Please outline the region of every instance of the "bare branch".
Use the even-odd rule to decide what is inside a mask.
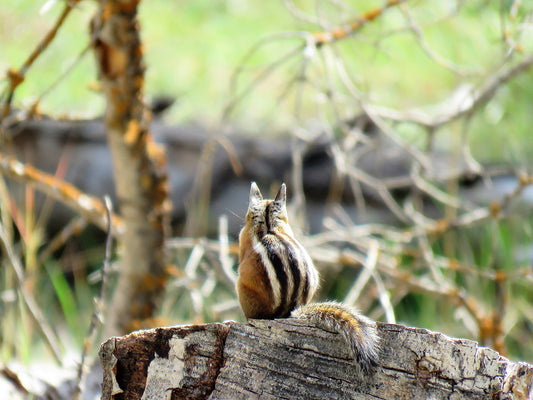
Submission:
[[[4,105],[0,121],[3,121],[9,114],[14,93],[17,87],[24,81],[26,73],[40,55],[49,45],[55,37],[59,29],[62,25],[71,11],[81,0],[69,0],[65,2],[65,7],[53,26],[46,34],[38,45],[28,57],[18,71],[10,70],[8,74],[9,84],[6,91],[2,96],[4,99]],[[3,128],[1,134],[3,141]]]
[[[237,276],[232,268],[233,264],[234,264],[229,254],[228,226],[228,220],[226,215],[222,215],[219,220],[219,241],[220,245],[219,252],[219,260],[225,275],[228,279],[231,285],[235,285],[237,280]]]
[[[448,69],[461,76],[476,75],[483,71],[479,68],[474,68],[462,67],[455,64],[439,55],[435,50],[433,50],[427,42],[423,34],[421,27],[415,22],[410,13],[407,6],[401,3],[400,8],[408,21],[410,29],[415,36],[420,46],[430,59],[434,60],[438,64]]]
[[[64,78],[70,74],[70,73],[78,64],[89,51],[91,48],[92,44],[88,44],[72,62],[65,69],[62,74],[45,89],[37,98],[33,103],[29,110],[35,111],[42,100],[46,96],[50,94],[59,84]]]
[[[522,73],[528,71],[533,63],[533,54],[526,57],[518,64],[512,67],[503,69],[488,77],[479,89],[469,89],[465,94],[463,86],[457,89],[459,92],[453,94],[442,102],[442,106],[438,107],[438,111],[430,114],[420,109],[415,109],[404,111],[398,111],[375,105],[369,105],[369,109],[381,117],[391,120],[401,122],[410,122],[418,124],[431,129],[436,129],[471,113],[491,100],[498,90],[501,87],[510,80]]]
[[[403,3],[408,0],[388,0],[382,7],[371,10],[364,13],[352,21],[346,23],[330,31],[320,32],[313,33],[313,38],[316,46],[320,46],[334,42],[345,38],[359,31],[367,24],[382,15],[385,10],[392,7]]]
[[[72,237],[80,233],[88,224],[87,220],[83,217],[79,216],[70,221],[67,225],[62,228],[46,245],[39,253],[39,264],[43,263],[57,250],[64,246],[67,241]]]
[[[86,364],[88,354],[96,338],[98,328],[103,322],[103,312],[105,309],[105,299],[107,288],[107,284],[110,267],[111,250],[113,237],[112,232],[112,212],[113,206],[109,196],[105,196],[104,201],[106,209],[107,223],[107,231],[105,249],[105,254],[102,269],[102,277],[99,295],[94,301],[94,307],[87,333],[82,350],[80,363],[78,366],[74,392],[71,399],[76,400],[82,398],[85,391],[85,382],[87,375],[88,366]]]

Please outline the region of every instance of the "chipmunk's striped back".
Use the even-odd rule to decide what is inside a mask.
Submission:
[[[274,200],[264,200],[256,184],[252,183],[250,194],[250,201],[245,225],[240,234],[239,277],[237,284],[237,290],[242,308],[247,318],[281,318],[288,317],[293,310],[299,306],[308,303],[311,299],[318,286],[318,273],[303,246],[296,240],[288,223],[286,207],[286,188],[283,184]]]

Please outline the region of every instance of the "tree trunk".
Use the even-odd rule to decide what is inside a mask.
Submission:
[[[94,45],[102,88],[107,100],[105,119],[108,143],[112,153],[116,193],[124,223],[124,234],[121,238],[121,261],[119,282],[107,316],[104,335],[121,334],[141,327],[153,314],[166,279],[164,243],[168,214],[170,209],[169,192],[164,151],[152,139],[147,127],[146,116],[147,111],[143,102],[144,69],[138,23],[136,18],[138,1],[101,0],[99,11],[92,22]]]
[[[286,319],[282,320],[252,320],[249,324],[231,323],[164,328],[135,332],[127,336],[109,339],[101,346],[100,355],[104,370],[103,399],[314,399],[533,399],[533,365],[511,362],[489,348],[479,347],[475,342],[464,339],[453,339],[425,329],[409,328],[399,325],[377,323],[382,347],[379,369],[371,376],[359,376],[343,340],[339,335],[309,326],[304,321]]]

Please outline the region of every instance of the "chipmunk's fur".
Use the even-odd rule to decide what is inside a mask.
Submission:
[[[309,303],[319,285],[318,273],[305,249],[295,238],[288,221],[286,206],[286,185],[282,185],[274,200],[264,200],[256,183],[252,182],[251,186],[248,211],[246,217],[246,223],[239,235],[239,277],[237,283],[237,291],[240,303],[246,317],[268,319],[291,317],[305,319],[322,328],[340,333],[348,343],[353,356],[362,371],[369,372],[376,368],[378,355],[378,338],[374,322],[359,314],[352,308],[336,302],[316,303]]]

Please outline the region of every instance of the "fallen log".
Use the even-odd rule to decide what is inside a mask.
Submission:
[[[285,319],[281,320],[252,320],[246,324],[232,322],[163,328],[135,332],[126,336],[110,338],[101,345],[100,356],[104,370],[102,399],[353,399],[533,399],[533,366],[522,362],[511,362],[493,350],[479,346],[472,340],[450,338],[440,333],[393,324],[377,323],[382,346],[379,369],[372,376],[359,376],[343,340],[337,334],[306,325],[304,321]]]

